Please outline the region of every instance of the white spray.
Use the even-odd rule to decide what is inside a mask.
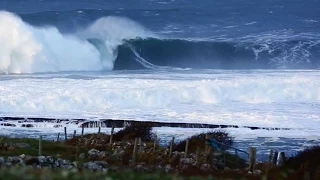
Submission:
[[[34,27],[24,22],[17,16],[9,12],[4,11],[0,11],[0,73],[27,73],[48,72],[71,71],[91,71],[112,70],[115,58],[117,57],[117,46],[123,43],[124,39],[145,38],[151,35],[144,28],[129,19],[120,17],[105,17],[101,18],[96,21],[86,29],[70,35],[62,34],[56,27]],[[102,56],[96,47],[87,41],[88,38],[93,38],[100,39],[104,44],[105,50]]]

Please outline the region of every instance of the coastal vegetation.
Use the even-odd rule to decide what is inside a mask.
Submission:
[[[248,167],[250,162],[250,158],[233,153],[228,150],[232,147],[234,137],[231,137],[227,132],[219,130],[201,134],[198,134],[180,142],[171,141],[170,145],[166,145],[160,144],[155,134],[152,133],[152,126],[145,124],[141,124],[126,127],[118,132],[113,134],[111,140],[111,135],[99,133],[95,134],[86,134],[82,136],[76,136],[65,141],[54,141],[25,138],[22,139],[1,137],[0,142],[0,179],[119,179],[200,179],[271,179],[298,179],[315,180],[320,179],[320,146],[311,147],[300,152],[295,156],[287,158],[280,164],[275,164],[271,162],[256,162],[252,171]],[[207,137],[212,138],[225,146],[219,146],[222,154],[205,141]]]

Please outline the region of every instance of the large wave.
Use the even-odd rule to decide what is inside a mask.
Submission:
[[[117,46],[121,44],[124,39],[133,39],[138,37],[143,38],[150,36],[151,34],[144,30],[144,28],[129,19],[120,17],[104,17],[99,19],[87,28],[79,31],[73,34],[62,34],[57,28],[50,26],[36,27],[22,21],[21,18],[9,12],[4,11],[0,11],[0,42],[1,46],[0,51],[0,73],[25,73],[48,72],[71,71],[91,71],[112,70],[117,54]],[[100,44],[94,43],[94,39],[99,40]]]
[[[284,41],[263,41],[257,42],[256,40],[246,41],[237,40],[229,41],[215,41],[213,40],[207,41],[175,39],[165,39],[150,38],[146,39],[142,39],[128,40],[120,46],[118,56],[115,62],[114,69],[141,69],[145,68],[141,64],[134,61],[137,53],[149,62],[158,66],[166,66],[184,68],[213,69],[300,69],[316,69],[320,68],[320,39],[291,39]],[[132,53],[132,47],[135,47],[136,52]]]
[[[48,26],[36,27],[22,21],[20,17],[5,11],[0,11],[0,73],[26,73],[72,71],[98,71],[144,69],[155,69],[172,67],[183,68],[226,69],[262,69],[279,68],[302,69],[320,69],[320,36],[296,36],[271,34],[259,34],[255,36],[249,36],[236,39],[222,40],[217,39],[205,40],[167,39],[158,37],[135,22],[127,18],[110,16],[100,18],[87,27],[76,32],[67,34],[61,33],[56,27]]]

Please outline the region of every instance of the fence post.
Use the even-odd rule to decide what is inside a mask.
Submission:
[[[188,153],[189,139],[190,138],[186,139],[185,152],[185,158],[187,158],[188,154]]]
[[[42,135],[40,135],[39,138],[39,151],[38,152],[39,156],[42,156]]]
[[[81,138],[83,138],[84,132],[84,126],[82,125],[82,126]]]
[[[79,147],[77,143],[76,147],[75,160],[79,159],[78,158],[79,151]]]
[[[60,140],[60,133],[58,133],[57,138],[57,142],[61,141]]]
[[[198,146],[196,149],[196,166],[199,167],[201,163],[200,160],[200,156],[201,158],[200,154],[200,150]]]
[[[136,159],[136,155],[138,140],[138,138],[135,138],[134,147],[133,151],[132,162],[135,163]]]
[[[66,142],[67,140],[67,129],[68,128],[64,127],[65,140]]]
[[[175,137],[172,137],[172,139],[170,145],[169,153],[169,157],[171,157],[173,148],[173,144],[174,144]]]
[[[272,161],[273,165],[276,165],[277,161],[278,153],[276,150],[274,153],[273,159],[273,163]]]
[[[249,150],[249,171],[253,172],[254,167],[256,159],[256,148],[250,147]]]
[[[101,132],[101,128],[99,124],[98,132],[99,136]]]
[[[273,150],[270,150],[270,152],[268,158],[268,163],[266,169],[267,167],[266,172],[266,177],[268,177],[268,173],[271,165],[272,164]]]
[[[210,139],[210,135],[208,134],[206,134],[205,137],[205,156],[204,163],[208,163],[208,158],[210,151],[210,146],[208,142],[206,141]]]
[[[270,152],[268,158],[268,164],[271,164],[272,163],[273,151],[274,150],[270,150]]]
[[[285,164],[285,153],[284,152],[280,152],[279,159],[278,160],[278,164],[279,166],[283,165],[284,162]]]
[[[138,140],[139,147],[138,152],[140,153],[142,150],[142,141],[140,136]]]
[[[238,150],[236,149],[235,148],[236,161],[236,168],[238,168],[238,163],[239,165],[238,161],[239,162]]]
[[[154,155],[156,151],[157,137],[156,135],[154,140],[153,147],[153,153]]]
[[[112,125],[111,133],[110,138],[109,144],[111,145],[113,140],[114,129],[114,125]]]

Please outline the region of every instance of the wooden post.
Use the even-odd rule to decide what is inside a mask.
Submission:
[[[272,164],[273,150],[270,150],[270,152],[268,158],[268,163],[266,169],[267,167],[266,172],[266,178],[268,178],[268,174],[271,164]]]
[[[79,149],[78,143],[76,146],[75,159],[76,161],[78,159]]]
[[[171,157],[174,143],[175,137],[172,137],[172,139],[170,145],[169,153],[169,157]]]
[[[185,158],[187,158],[188,153],[189,139],[186,140],[185,151]]]
[[[238,150],[236,149],[235,148],[236,161],[236,168],[238,168],[238,163],[239,165],[238,161],[239,162]]]
[[[58,133],[57,140],[58,143],[60,140],[60,133]]]
[[[113,140],[114,129],[114,125],[112,125],[111,133],[110,138],[109,144],[111,145]]]
[[[84,132],[84,126],[82,125],[82,126],[81,138],[83,138]]]
[[[285,162],[285,153],[284,152],[280,152],[280,155],[279,164],[277,165],[282,166]]]
[[[209,134],[206,134],[205,137],[205,156],[204,163],[207,163],[208,160],[209,150],[210,147],[207,141],[209,138],[210,140],[210,138]]]
[[[274,150],[270,150],[270,152],[268,158],[268,164],[271,164],[272,163],[273,151]]]
[[[155,154],[156,150],[157,141],[157,137],[155,137],[153,145],[153,154]]]
[[[200,154],[200,150],[198,146],[196,149],[196,166],[199,167],[201,163],[200,160],[200,156],[201,158]]]
[[[76,130],[74,130],[73,137],[74,139],[76,136]]]
[[[138,138],[139,144],[138,142],[139,146],[138,152],[139,154],[142,150],[142,142],[141,137]]]
[[[273,165],[276,165],[277,161],[278,153],[277,151],[274,152],[273,161]]]
[[[39,156],[42,156],[42,135],[40,135],[39,140],[39,151],[38,152]]]
[[[136,159],[136,155],[138,140],[138,138],[135,138],[134,149],[133,150],[132,163],[135,163]]]
[[[256,159],[256,148],[250,147],[249,150],[249,171],[253,172],[254,167]]]
[[[66,142],[67,140],[67,129],[68,128],[64,127],[65,140]]]

